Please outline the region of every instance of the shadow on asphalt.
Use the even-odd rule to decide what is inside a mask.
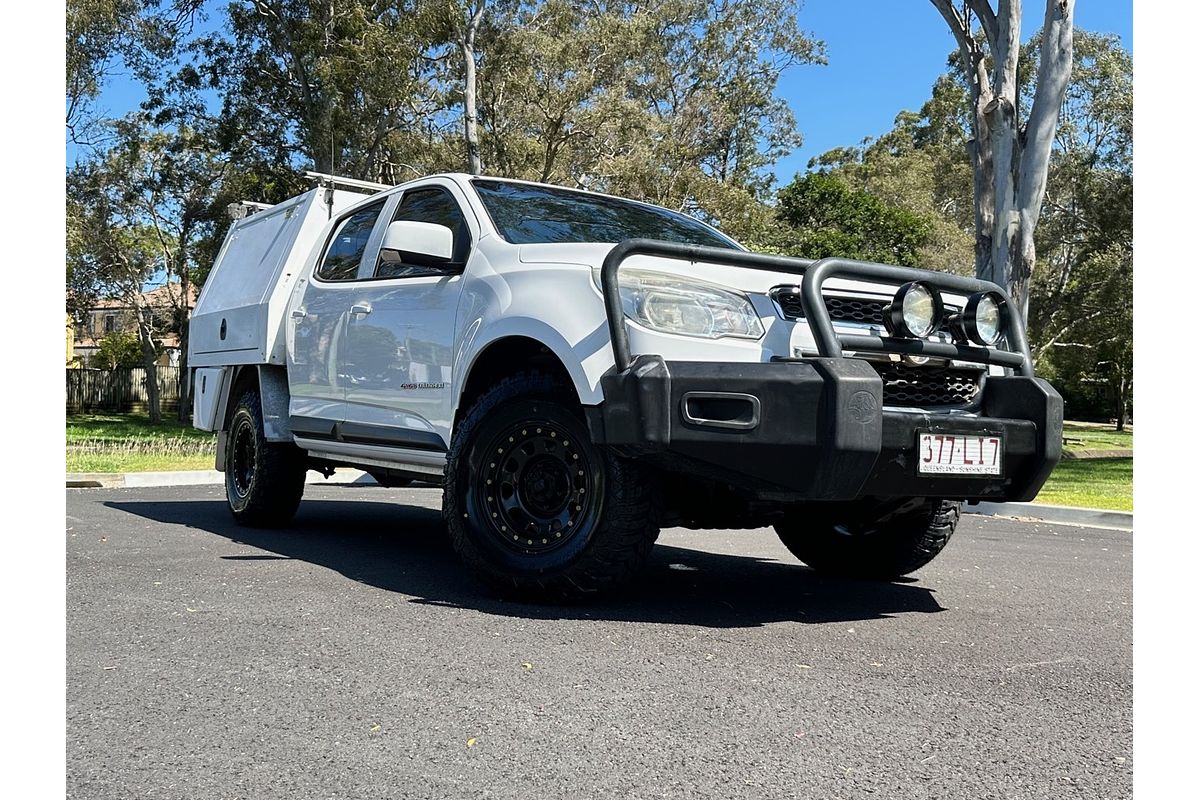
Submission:
[[[850,581],[821,576],[798,563],[788,564],[751,557],[717,554],[657,544],[646,568],[624,593],[589,604],[574,606],[539,606],[497,600],[471,578],[450,548],[439,511],[380,502],[306,500],[287,529],[253,529],[234,524],[224,501],[109,501],[107,506],[151,520],[203,530],[236,543],[265,550],[266,554],[216,555],[219,559],[264,562],[295,559],[326,567],[362,583],[410,596],[410,602],[476,609],[489,614],[536,619],[598,619],[637,622],[685,624],[721,628],[752,627],[771,622],[834,623],[887,617],[901,613],[932,613],[944,611],[929,589],[911,584]]]

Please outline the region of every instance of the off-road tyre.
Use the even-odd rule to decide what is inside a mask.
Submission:
[[[256,527],[275,527],[285,525],[292,519],[302,498],[307,470],[304,453],[291,442],[270,442],[265,439],[260,397],[257,390],[251,389],[241,395],[232,413],[225,455],[225,483],[228,502],[234,519],[240,524]]]
[[[801,561],[815,570],[844,577],[875,580],[890,580],[912,573],[929,563],[946,547],[959,522],[961,502],[934,499],[916,503],[915,507],[904,509],[876,519],[838,519],[836,510],[813,512],[811,508],[802,513],[791,514],[774,526],[776,531],[786,548]]]
[[[657,494],[640,466],[591,441],[581,409],[570,388],[541,372],[525,372],[502,380],[482,394],[466,412],[455,431],[447,459],[443,498],[443,512],[452,546],[474,575],[499,595],[526,602],[567,603],[594,598],[627,583],[645,563],[658,532]]]

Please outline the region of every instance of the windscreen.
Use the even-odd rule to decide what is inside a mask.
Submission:
[[[614,198],[563,189],[499,181],[475,180],[473,184],[500,235],[511,244],[558,243],[616,243],[629,238],[645,238],[730,249],[740,249],[734,242],[699,222],[679,213]]]

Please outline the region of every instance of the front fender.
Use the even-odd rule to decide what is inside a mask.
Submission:
[[[565,367],[582,405],[597,405],[603,400],[599,377],[614,365],[614,359],[602,300],[587,267],[566,265],[561,267],[537,265],[500,274],[494,273],[469,282],[465,287],[459,318],[461,332],[452,375],[459,396],[478,357],[490,345],[507,337],[523,337],[539,342],[549,349]]]

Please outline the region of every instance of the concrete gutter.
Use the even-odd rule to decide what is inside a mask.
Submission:
[[[1129,531],[1133,531],[1133,513],[1098,509],[1061,506],[1032,503],[989,503],[983,502],[976,505],[963,505],[963,513],[969,513],[1043,522]]]
[[[1133,458],[1133,449],[1113,449],[1091,450],[1084,449],[1071,451],[1065,449],[1062,454],[1062,458],[1067,460],[1080,459],[1108,459]]]

